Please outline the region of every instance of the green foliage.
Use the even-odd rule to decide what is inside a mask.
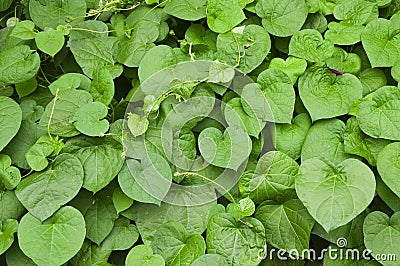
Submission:
[[[13,266],[30,265],[48,266],[173,265],[201,266],[310,265],[398,265],[400,238],[400,163],[400,0],[47,0],[0,0],[0,264]],[[369,249],[374,260],[333,259],[328,249],[338,249],[342,254]],[[397,261],[379,260],[382,254],[397,255]],[[320,257],[303,253],[314,248]]]

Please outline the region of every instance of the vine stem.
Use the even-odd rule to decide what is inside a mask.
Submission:
[[[48,124],[47,125],[47,132],[51,140],[52,139],[53,139],[50,132],[50,128],[51,120],[52,120],[55,108],[55,105],[58,98],[59,89],[57,88],[54,100],[51,111]]]

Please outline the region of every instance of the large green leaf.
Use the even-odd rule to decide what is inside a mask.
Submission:
[[[211,30],[217,33],[223,33],[227,32],[231,30],[241,22],[245,19],[245,15],[237,0],[207,0],[207,24]]]
[[[400,109],[396,108],[400,103],[400,91],[397,87],[391,86],[385,86],[372,93],[359,104],[357,114],[357,120],[362,131],[368,135],[375,138],[382,138],[392,140],[400,140],[400,119],[399,121],[400,113]]]
[[[361,83],[358,78],[351,74],[337,75],[329,71],[328,68],[315,65],[307,70],[304,75],[299,78],[299,92],[301,99],[309,113],[313,121],[340,116],[348,113],[356,101],[362,97],[363,88]]]
[[[4,96],[0,96],[0,126],[2,130],[0,132],[0,151],[10,142],[17,133],[20,127],[22,118],[22,112],[20,107],[15,101],[10,98]]]
[[[21,203],[16,196],[14,191],[10,190],[6,190],[0,193],[0,220],[3,222],[7,220],[8,219],[17,219],[24,214],[25,210],[24,206]]]
[[[54,98],[46,107],[45,111],[40,120],[39,124],[44,128],[49,129],[50,133],[56,135],[64,137],[71,137],[80,134],[73,124],[73,118],[77,110],[81,107],[93,101],[91,96],[88,91],[78,90],[72,90],[62,93],[58,98]]]
[[[70,19],[82,20],[86,13],[86,2],[83,0],[65,0],[61,1],[45,0],[33,0],[29,2],[29,12],[30,16],[35,24],[44,30],[46,27],[56,29],[57,26],[61,24],[67,24]]]
[[[165,4],[164,12],[168,14],[179,18],[185,20],[194,21],[206,17],[206,5],[207,1],[205,0],[170,0],[172,1],[168,1],[166,5]]]
[[[55,213],[60,207],[68,202],[77,195],[83,183],[83,170],[80,161],[75,157],[69,154],[62,154],[56,158],[56,159],[46,171],[35,173],[22,181],[18,186],[16,190],[16,196],[30,213],[41,221],[43,221]]]
[[[281,37],[285,37],[290,36],[299,31],[305,22],[308,14],[308,8],[304,0],[262,0],[258,1],[255,9],[258,16],[262,18],[262,23],[269,33],[273,35]]]
[[[397,265],[397,261],[392,259],[393,260],[380,260],[381,256],[385,254],[388,255],[390,254],[396,258],[400,257],[400,251],[396,248],[400,243],[400,212],[396,212],[389,218],[384,212],[376,211],[371,213],[365,218],[364,225],[364,242],[366,247],[372,251],[372,256],[376,258],[380,263],[386,266],[392,266]]]
[[[397,178],[400,173],[400,166],[399,162],[400,154],[400,143],[396,142],[388,145],[379,153],[377,163],[378,171],[382,178],[383,182],[400,198],[400,192],[399,179]]]
[[[156,254],[160,254],[164,259],[167,265],[174,265],[189,266],[194,260],[205,252],[206,246],[204,240],[200,234],[189,234],[184,226],[178,222],[172,221],[162,225],[154,235],[154,239],[150,245]]]
[[[37,264],[41,266],[49,265],[48,266],[60,265],[66,262],[74,256],[79,250],[83,243],[85,235],[85,223],[82,214],[77,210],[70,206],[66,206],[57,211],[52,217],[43,222],[33,216],[32,214],[28,213],[21,219],[18,230],[19,245],[23,252]]]
[[[279,200],[286,196],[294,193],[294,183],[298,170],[298,166],[296,162],[287,155],[279,151],[272,151],[263,155],[258,162],[254,173],[244,174],[240,179],[238,185],[240,191],[243,196],[249,196],[254,202],[258,204],[266,200]]]
[[[212,216],[208,224],[206,240],[208,254],[218,254],[226,258],[229,265],[247,266],[256,265],[261,261],[259,254],[260,250],[263,250],[266,243],[264,227],[260,221],[254,218],[250,217],[243,218],[242,220],[236,221],[232,215],[227,213],[220,213]]]
[[[112,230],[109,235],[105,238],[100,247],[104,250],[126,250],[132,247],[138,239],[139,235],[138,231],[135,225],[131,224],[129,220],[125,218],[121,217],[115,221],[114,226]]]
[[[303,205],[299,199],[294,199],[281,203],[268,200],[259,205],[254,216],[262,222],[265,228],[265,233],[269,243],[275,247],[290,252],[296,249],[301,254],[304,250],[309,248],[310,234],[315,222],[314,220]]]
[[[147,245],[138,245],[131,249],[126,258],[125,263],[126,266],[144,266],[142,265],[151,266],[164,266],[165,262],[162,256],[158,254],[153,254],[153,251],[151,247]]]
[[[0,83],[11,84],[24,82],[34,77],[37,73],[39,69],[40,63],[40,59],[38,53],[34,52],[32,54],[30,47],[26,45],[20,45],[7,49],[0,52],[0,56],[2,59],[0,62]]]
[[[363,32],[362,31],[361,37],[362,43],[364,48],[372,67],[389,67],[393,66],[400,57],[400,36],[398,33],[399,26],[394,23],[388,20],[381,18],[373,21],[368,24]]]
[[[336,165],[327,160],[322,160],[318,158],[313,158],[302,162],[299,171],[299,175],[296,179],[295,185],[297,194],[309,212],[320,225],[328,232],[329,232],[349,222],[366,209],[371,202],[375,194],[375,176],[368,166],[356,159],[348,159]]]
[[[0,254],[2,254],[7,250],[8,250],[14,241],[14,235],[18,230],[18,220],[9,219],[3,222],[0,222],[0,233],[1,231],[0,238]]]
[[[76,155],[75,156],[79,159],[83,166],[84,172],[84,176],[83,187],[93,192],[96,192],[100,190],[110,183],[112,179],[116,176],[123,166],[124,159],[122,155],[122,149],[121,145],[110,138],[92,138],[84,136],[80,136],[67,141],[63,151]]]

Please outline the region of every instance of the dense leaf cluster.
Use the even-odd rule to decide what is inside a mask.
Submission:
[[[1,0],[0,8],[0,263],[9,266],[106,265],[193,265],[400,265],[400,107],[400,0],[54,0]],[[327,255],[316,260],[301,255],[306,249],[338,248],[371,249],[373,258],[379,259],[379,254],[394,254],[398,261],[336,260]],[[297,261],[283,261],[275,256],[260,257],[266,247],[300,254]]]

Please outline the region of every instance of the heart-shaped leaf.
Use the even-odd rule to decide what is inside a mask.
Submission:
[[[289,45],[289,55],[290,55],[305,59],[312,62],[324,62],[328,58],[332,56],[334,52],[334,46],[332,42],[328,40],[324,40],[321,34],[317,30],[313,29],[305,29],[295,33],[291,39]]]
[[[372,251],[372,256],[378,259],[380,258],[376,256],[387,254],[385,255],[393,254],[396,258],[400,258],[400,253],[398,248],[400,245],[400,212],[396,212],[390,218],[383,212],[376,211],[371,213],[365,218],[363,227],[364,233],[364,242],[366,247]],[[377,260],[382,264],[386,266],[393,266],[398,265],[398,261],[394,260]]]
[[[38,48],[45,53],[53,57],[61,50],[64,44],[65,39],[64,38],[63,32],[56,30],[48,30],[50,31],[45,31],[37,33],[35,37],[35,41]]]
[[[236,0],[208,0],[207,3],[207,24],[211,30],[217,33],[224,33],[229,31],[232,29],[246,18],[244,13]]]
[[[396,142],[386,146],[383,150],[379,153],[377,163],[378,171],[382,179],[387,186],[400,198],[400,182],[399,178],[400,172],[400,163],[399,165],[400,157],[400,142]]]
[[[348,159],[339,164],[335,165],[327,160],[323,160],[318,158],[313,158],[302,162],[299,171],[299,175],[296,179],[295,184],[296,191],[299,198],[317,222],[328,232],[348,223],[363,211],[364,211],[371,202],[375,194],[375,176],[368,166],[356,159]]]
[[[291,79],[293,84],[295,84],[297,80],[298,77],[304,73],[307,67],[307,61],[303,59],[298,58],[291,56],[289,56],[286,60],[277,57],[272,59],[269,65],[270,69],[274,68],[279,69],[286,73]]]
[[[335,44],[340,45],[352,45],[357,43],[360,42],[361,38],[361,34],[366,26],[360,25],[355,25],[351,23],[342,22],[338,23],[333,21],[328,24],[328,29],[325,33],[325,38]]]
[[[130,113],[129,115],[128,113],[128,127],[130,131],[133,135],[135,137],[139,136],[143,134],[147,131],[149,125],[149,121],[146,117],[142,117],[136,114],[134,114]]]
[[[218,254],[224,257],[229,265],[239,266],[240,265],[258,265],[261,260],[259,253],[265,247],[265,231],[261,221],[251,217],[246,217],[238,221],[230,213],[220,213],[212,216],[208,224],[206,239],[207,245],[207,254]]]
[[[126,266],[141,266],[145,265],[150,266],[164,266],[165,262],[162,256],[158,254],[153,254],[153,251],[151,247],[147,245],[138,245],[131,249],[128,254],[125,261]]]
[[[304,250],[309,248],[309,243],[311,232],[315,222],[299,199],[292,199],[281,204],[277,202],[268,200],[263,202],[257,209],[255,216],[258,219],[263,223],[266,233],[266,237],[273,246],[277,248],[283,249],[288,252],[294,249],[300,253]]]
[[[362,31],[361,37],[362,43],[364,48],[372,67],[389,67],[394,66],[399,59],[400,55],[400,35],[398,32],[398,27],[397,23],[393,23],[392,21],[381,18],[373,21],[368,24],[363,32]]]
[[[127,164],[121,171],[118,176],[118,181],[122,190],[126,195],[135,200],[140,202],[160,204],[160,203],[169,191],[172,181],[172,176],[171,169],[167,161],[161,156],[157,154],[149,154],[149,156],[144,157],[140,162],[136,160],[127,160]]]
[[[252,144],[249,137],[241,127],[235,126],[230,126],[223,132],[215,128],[207,128],[201,132],[198,138],[198,142],[200,151],[206,161],[216,166],[237,170],[240,166],[248,157],[251,151]]]
[[[292,35],[299,30],[300,30],[306,20],[308,13],[308,6],[304,0],[262,0],[257,2],[255,9],[258,16],[262,18],[262,23],[269,33],[276,36],[283,37],[291,36]]]
[[[11,165],[12,162],[10,157],[8,155],[4,155],[0,154],[0,180],[3,184],[6,189],[11,190],[15,188],[19,183],[21,180],[21,175],[19,169]]]
[[[400,105],[400,91],[397,87],[391,86],[385,86],[370,94],[359,104],[357,114],[357,120],[362,131],[368,135],[375,138],[382,138],[392,140],[400,140],[400,121],[397,119],[400,115],[400,109],[393,107]]]
[[[18,230],[18,220],[9,219],[4,222],[0,222],[0,233],[1,231],[0,238],[0,254],[2,254],[7,250],[8,250],[14,241],[14,235]]]
[[[75,156],[68,154],[60,154],[45,172],[37,172],[26,178],[19,184],[16,190],[16,195],[21,202],[30,213],[41,221],[43,221],[49,217],[61,207],[77,195],[83,183],[83,179],[84,175],[81,163]]]
[[[356,101],[362,97],[363,88],[361,82],[356,76],[349,74],[337,75],[331,72],[328,68],[315,65],[309,68],[299,79],[299,92],[301,99],[309,113],[313,121],[340,116],[348,113]]]
[[[335,48],[334,53],[330,59],[329,57],[326,61],[327,66],[331,69],[335,70],[339,72],[350,73],[355,75],[359,73],[361,69],[362,60],[361,59],[357,54],[353,53],[347,53],[344,49],[336,47]]]
[[[66,206],[57,211],[52,217],[43,222],[36,218],[31,213],[27,213],[21,220],[18,230],[18,239],[21,250],[37,264],[45,266],[62,265],[74,256],[79,250],[83,243],[85,236],[85,222],[81,213],[76,209],[70,206]]]
[[[239,189],[242,195],[250,197],[254,202],[258,204],[266,200],[278,200],[288,194],[294,194],[294,183],[298,170],[298,164],[291,158],[287,155],[279,151],[272,151],[263,155],[259,160],[254,173],[246,174],[241,177],[238,184]]]
[[[157,231],[154,236],[154,240],[152,241],[151,246],[155,253],[160,254],[164,258],[167,265],[176,265],[189,266],[198,257],[205,253],[206,246],[204,240],[200,234],[188,234],[186,229],[180,222],[172,221],[162,225]]]
[[[300,158],[301,151],[308,132],[312,124],[309,115],[305,113],[301,113],[293,119],[291,124],[275,124],[275,136],[274,140],[275,148],[279,151],[285,153],[295,160]]]
[[[15,101],[10,98],[4,96],[0,96],[0,107],[1,105],[0,114],[0,151],[6,146],[17,133],[20,127],[22,118],[22,112],[20,107]]]
[[[108,111],[106,106],[102,103],[98,102],[93,102],[80,107],[76,112],[73,118],[75,128],[85,135],[92,136],[100,136],[109,130],[109,122],[105,119],[104,119],[107,115]]]
[[[26,160],[28,164],[33,170],[38,171],[42,171],[48,166],[48,162],[47,157],[51,155],[56,155],[60,152],[64,145],[62,141],[57,138],[53,138],[48,135],[43,135],[38,139],[34,145],[29,148],[25,155]]]

